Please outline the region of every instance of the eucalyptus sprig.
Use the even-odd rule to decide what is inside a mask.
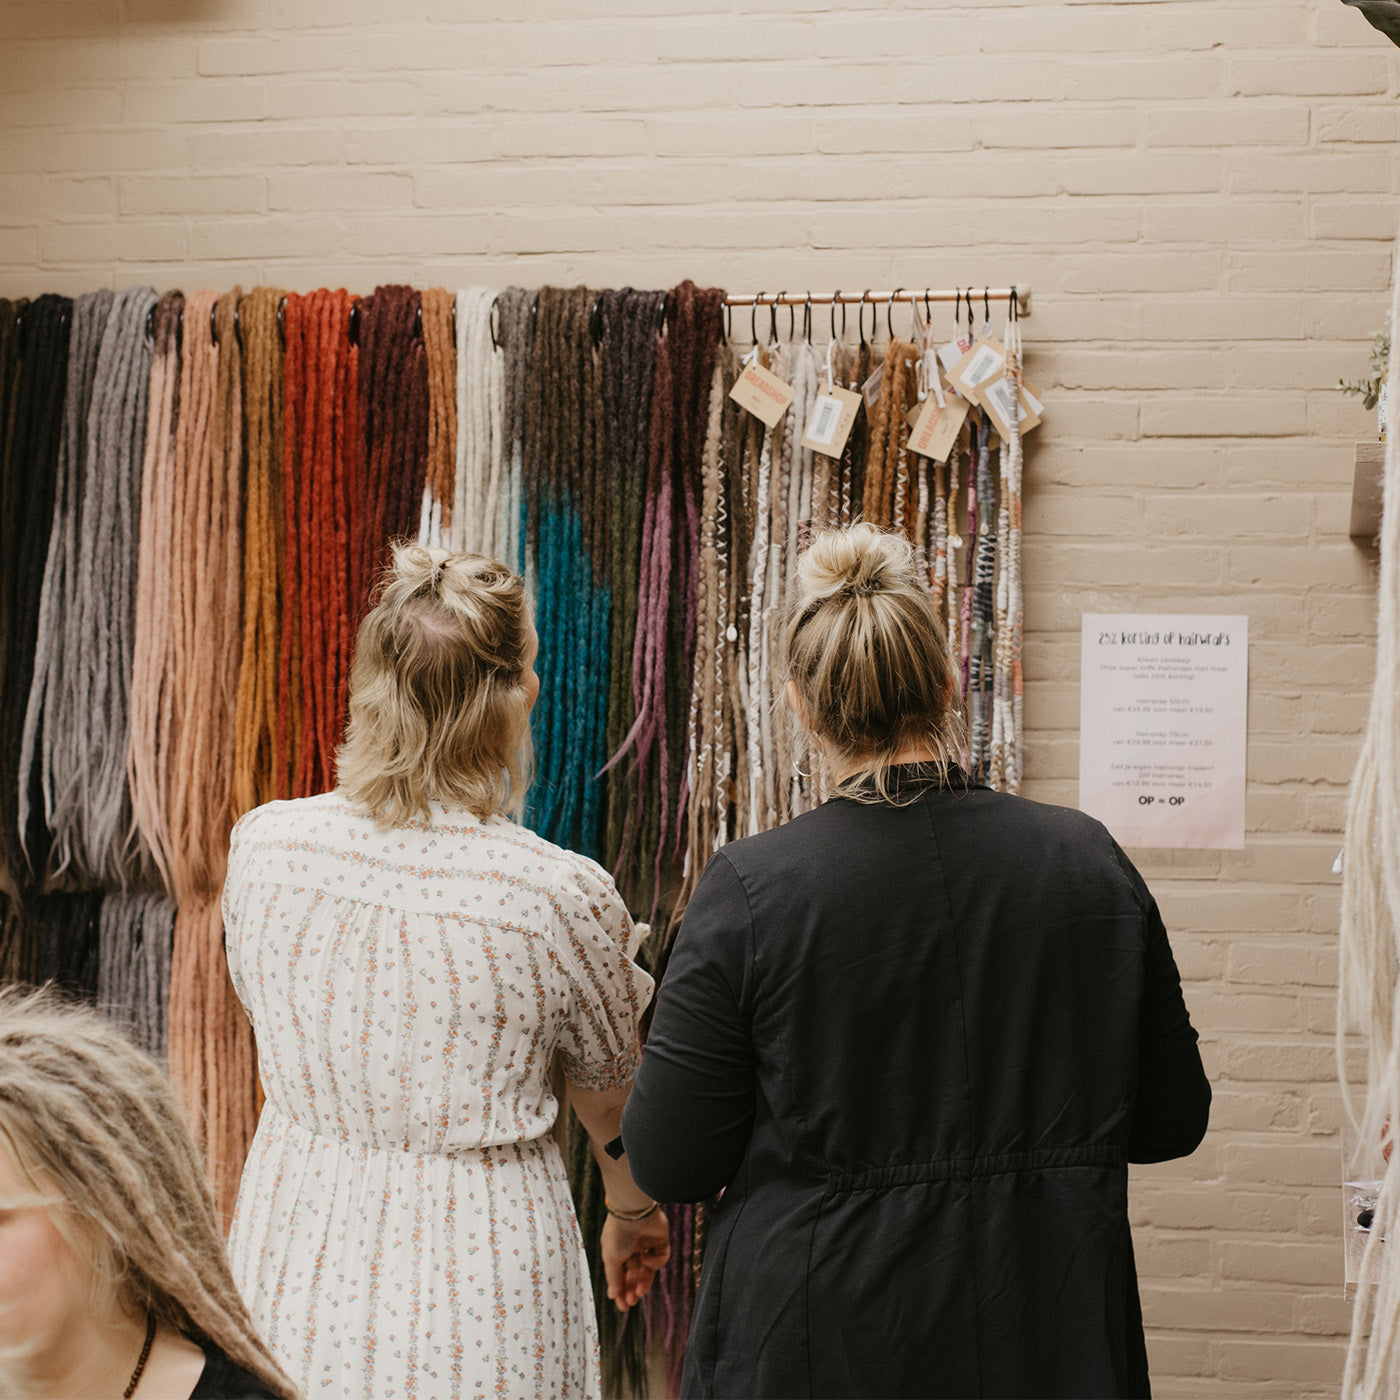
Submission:
[[[1383,327],[1376,332],[1372,342],[1369,361],[1370,375],[1368,379],[1349,382],[1339,379],[1338,388],[1344,393],[1362,396],[1364,408],[1368,410],[1376,407],[1387,372],[1390,349],[1390,331]]]

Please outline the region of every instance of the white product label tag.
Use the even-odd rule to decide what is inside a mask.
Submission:
[[[960,336],[938,348],[937,354],[945,373],[950,373],[971,347],[971,338]]]

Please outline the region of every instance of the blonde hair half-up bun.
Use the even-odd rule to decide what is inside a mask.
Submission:
[[[481,818],[518,810],[530,777],[529,702],[525,686],[530,618],[522,579],[505,565],[483,556],[401,542],[395,545],[374,606],[360,626],[351,676],[346,737],[338,756],[337,787],[385,827],[430,815],[432,801],[467,808]]]
[[[799,588],[786,628],[787,666],[805,721],[818,740],[825,756],[846,771],[837,792],[889,801],[888,772],[901,752],[915,746],[929,751],[943,770],[962,752],[963,723],[953,701],[959,690],[942,623],[927,585],[918,573],[911,544],[902,536],[860,523],[818,534],[798,564]]]
[[[805,603],[843,593],[866,595],[917,582],[912,547],[906,539],[866,523],[859,523],[841,530],[825,531],[817,535],[799,562],[798,572],[802,587],[801,601]]]

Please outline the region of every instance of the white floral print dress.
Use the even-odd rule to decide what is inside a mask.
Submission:
[[[550,1131],[559,1110],[549,1077],[556,1056],[571,1082],[596,1089],[624,1084],[636,1068],[639,1017],[653,990],[650,977],[633,963],[635,927],[602,868],[505,820],[434,807],[431,819],[384,831],[336,794],[261,806],[235,827],[223,900],[231,979],[253,1023],[266,1102],[244,1171],[230,1243],[234,1272],[259,1329],[298,1384],[311,1396],[449,1400],[453,1397],[597,1397],[600,1383],[592,1294],[562,1158]]]

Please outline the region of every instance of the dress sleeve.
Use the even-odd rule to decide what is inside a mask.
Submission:
[[[230,845],[221,899],[221,911],[225,952],[231,982],[240,1001],[246,1007],[248,1003],[242,977],[241,961],[235,914],[239,902],[245,860],[242,848],[242,841],[250,811],[235,824],[230,835]]]
[[[633,1178],[644,1191],[660,1201],[702,1200],[729,1184],[742,1166],[752,1132],[755,1113],[755,1067],[751,1031],[750,977],[753,929],[747,892],[728,858],[721,851],[710,862],[688,906],[666,970],[640,1068],[623,1116],[623,1137]]]
[[[568,991],[569,1007],[557,1046],[564,1077],[582,1089],[608,1090],[629,1082],[639,1059],[639,1023],[655,986],[649,974],[632,960],[637,938],[634,924],[610,877],[591,861],[576,857],[561,897],[562,930],[557,946]]]
[[[1184,1001],[1179,973],[1158,907],[1144,881],[1121,849],[1117,854],[1143,910],[1146,945],[1146,966],[1140,1020],[1137,1092],[1128,1149],[1129,1161],[1140,1163],[1158,1162],[1189,1155],[1199,1145],[1207,1129],[1212,1094],[1199,1051],[1198,1038]]]

